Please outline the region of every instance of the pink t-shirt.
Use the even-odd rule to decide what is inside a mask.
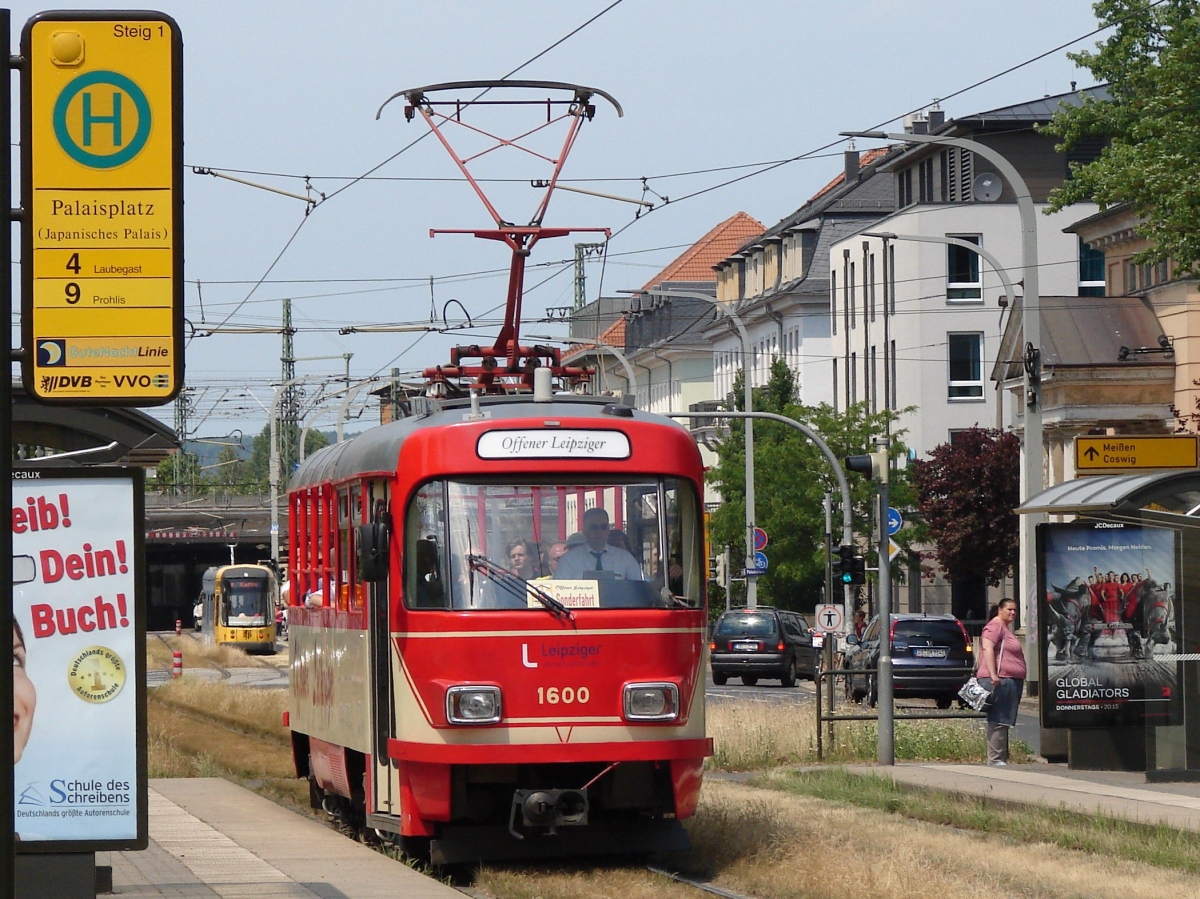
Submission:
[[[1020,639],[998,618],[993,618],[984,628],[981,635],[981,640],[990,640],[995,646],[995,657],[999,662],[1000,671],[999,676],[1003,678],[1025,679],[1027,673],[1026,664]],[[991,673],[984,670],[983,658],[981,654],[980,676],[985,676]],[[999,655],[1003,645],[1003,658]]]

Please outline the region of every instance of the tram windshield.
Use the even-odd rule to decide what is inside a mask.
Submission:
[[[667,478],[569,485],[434,481],[424,484],[411,503],[406,515],[405,598],[409,608],[480,610],[509,609],[551,610],[557,613],[595,608],[696,608],[701,604],[703,579],[702,526],[696,494],[687,482]]]
[[[233,578],[225,581],[222,624],[229,627],[263,627],[267,622],[267,611],[269,603],[269,583],[266,579]]]

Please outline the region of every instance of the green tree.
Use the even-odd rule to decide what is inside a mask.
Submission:
[[[1110,101],[1084,100],[1081,106],[1061,108],[1044,130],[1060,139],[1059,150],[1066,151],[1087,139],[1099,137],[1111,140],[1098,159],[1085,165],[1073,164],[1070,180],[1050,194],[1052,212],[1079,201],[1093,200],[1103,208],[1125,203],[1145,222],[1138,229],[1153,245],[1134,259],[1141,264],[1172,258],[1180,274],[1194,272],[1200,259],[1200,120],[1197,103],[1200,96],[1200,7],[1196,0],[1167,0],[1158,4],[1139,0],[1101,0],[1093,6],[1100,24],[1112,29],[1095,50],[1068,54],[1073,61],[1109,87]]]
[[[217,460],[207,473],[207,479],[217,486],[223,488],[226,492],[243,493],[250,492],[251,488],[246,476],[247,462],[240,458],[237,448],[231,445],[227,445],[222,448]]]
[[[182,493],[203,492],[203,481],[196,455],[178,450],[161,461],[156,468],[154,486],[161,492]]]
[[[954,443],[944,443],[931,450],[928,459],[912,463],[912,479],[919,507],[935,546],[936,559],[950,580],[961,586],[961,606],[952,610],[961,618],[983,618],[987,584],[997,585],[1002,577],[1012,573],[1019,559],[1018,519],[1015,509],[1019,505],[1020,443],[1014,433],[976,427],[956,434]]]
[[[269,490],[270,432],[269,422],[253,440],[251,456],[247,464],[245,474],[247,480],[257,486],[260,491]],[[325,433],[310,429],[305,438],[305,449],[306,457],[329,445],[331,441]],[[286,485],[292,472],[280,470],[281,487]]]
[[[755,420],[754,429],[756,524],[768,531],[770,564],[767,574],[758,579],[761,602],[810,612],[818,599],[825,572],[823,496],[831,492],[836,504],[841,494],[829,464],[816,445],[796,429],[778,422]],[[767,386],[754,389],[754,410],[778,413],[803,423],[819,434],[838,458],[874,449],[873,442],[898,415],[894,412],[870,413],[864,404],[855,404],[840,415],[827,405],[807,406],[797,404],[794,375],[782,359],[773,359]],[[728,436],[718,442],[719,463],[708,475],[725,500],[709,519],[713,546],[730,546],[730,572],[740,570],[745,564],[745,484],[744,420],[731,420]],[[869,512],[874,487],[859,477],[850,481],[854,511],[854,533],[859,536],[870,534]],[[896,472],[891,487],[894,503],[905,508],[913,495],[904,474]],[[742,381],[738,374],[729,404],[737,410],[744,403]],[[835,513],[834,543],[841,543],[841,516]],[[891,451],[895,457],[906,453],[903,443],[894,439]]]

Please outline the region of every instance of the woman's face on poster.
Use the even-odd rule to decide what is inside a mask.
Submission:
[[[36,703],[36,690],[26,671],[26,655],[24,642],[14,626],[13,639],[13,686],[14,764],[20,761],[31,731]]]

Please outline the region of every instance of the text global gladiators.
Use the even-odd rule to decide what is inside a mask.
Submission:
[[[1069,701],[1073,702],[1094,700],[1098,701],[1129,700],[1132,692],[1127,688],[1107,685],[1098,679],[1085,677],[1063,677],[1055,680],[1056,698],[1060,701]]]

